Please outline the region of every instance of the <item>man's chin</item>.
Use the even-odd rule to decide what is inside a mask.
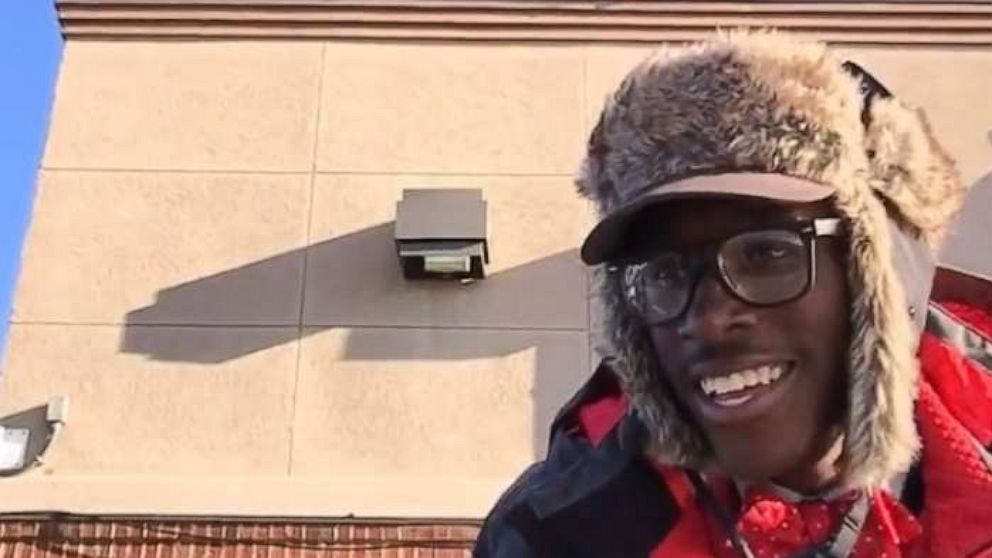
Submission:
[[[714,451],[717,461],[716,465],[719,470],[737,480],[749,483],[767,483],[784,476],[788,476],[795,463],[800,459],[800,455],[787,455],[782,452],[781,443],[776,445],[752,444],[741,445],[732,443],[721,445],[717,442],[714,446]]]

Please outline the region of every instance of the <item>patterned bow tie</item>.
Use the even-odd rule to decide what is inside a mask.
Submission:
[[[827,543],[838,531],[845,516],[858,499],[858,495],[853,493],[831,501],[813,500],[791,503],[770,491],[753,488],[748,490],[737,526],[737,530],[756,558],[785,558]],[[870,497],[868,512],[850,556],[854,558],[899,558],[904,556],[899,547],[921,534],[921,528],[910,513],[886,493],[880,492]]]

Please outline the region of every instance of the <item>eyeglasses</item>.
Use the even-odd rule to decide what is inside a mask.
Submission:
[[[716,275],[729,292],[746,303],[758,306],[772,306],[786,303],[804,296],[815,284],[815,238],[840,235],[841,220],[837,218],[819,218],[788,223],[771,228],[744,232],[723,240],[714,249],[706,248],[688,253],[667,249],[640,263],[611,267],[609,271],[623,273],[625,297],[633,309],[650,325],[660,325],[679,318],[686,310],[705,271],[715,267]]]

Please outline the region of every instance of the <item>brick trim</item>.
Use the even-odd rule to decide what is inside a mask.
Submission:
[[[792,2],[698,1],[694,2],[562,0],[556,1],[504,0],[56,0],[64,35],[69,38],[167,39],[240,39],[244,38],[420,40],[558,42],[610,42],[629,43],[695,40],[720,27],[776,27],[838,43],[992,45],[992,2],[883,2]]]
[[[183,519],[139,518],[97,518],[61,517],[57,516],[0,520],[0,556],[18,556],[36,558],[63,558],[67,556],[168,556],[172,558],[190,558],[206,556],[237,558],[253,556],[275,556],[293,558],[308,556],[361,558],[411,556],[428,556],[440,558],[468,558],[478,532],[478,524],[463,522],[418,522],[371,520],[306,520],[252,521],[215,518]]]

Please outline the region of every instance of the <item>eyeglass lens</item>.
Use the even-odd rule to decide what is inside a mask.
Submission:
[[[740,234],[725,241],[716,254],[718,270],[723,282],[737,297],[752,304],[767,305],[784,302],[798,297],[808,286],[811,276],[810,251],[804,239],[795,232],[783,230],[767,230]],[[683,312],[702,273],[701,266],[692,264],[689,257],[678,252],[666,251],[646,262],[627,269],[625,275],[629,299],[650,321],[663,321],[673,319]]]

